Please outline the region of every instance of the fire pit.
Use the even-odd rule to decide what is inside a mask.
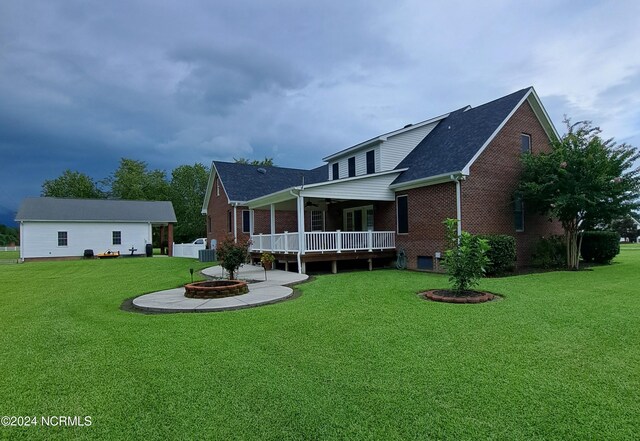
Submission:
[[[236,280],[218,280],[214,281],[207,281],[190,283],[185,285],[185,297],[192,298],[221,298],[234,296],[244,294],[249,291],[247,282]]]

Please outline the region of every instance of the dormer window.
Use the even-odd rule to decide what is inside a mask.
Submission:
[[[375,150],[371,150],[366,153],[366,172],[367,174],[371,174],[375,173]]]
[[[339,163],[337,162],[333,164],[332,165],[332,180],[336,180],[339,179]]]
[[[528,134],[523,134],[525,133],[521,134],[521,153],[531,153],[531,136]]]
[[[356,175],[356,166],[355,157],[350,157],[348,160],[348,177],[355,177]]]

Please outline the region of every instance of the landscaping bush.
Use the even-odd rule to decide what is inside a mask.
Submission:
[[[489,247],[490,247],[486,254],[489,260],[489,262],[486,268],[486,273],[489,275],[502,275],[508,272],[512,272],[515,268],[516,254],[516,242],[514,236],[504,235],[479,235],[478,237],[487,241]]]
[[[618,232],[610,231],[584,231],[582,235],[581,255],[583,260],[587,262],[606,263],[610,263],[613,258],[620,253],[620,236]]]
[[[562,268],[566,266],[566,244],[564,238],[558,235],[554,235],[541,238],[535,245],[532,257],[532,266],[546,269],[557,268]]]
[[[220,264],[229,274],[229,279],[234,279],[236,272],[241,265],[247,261],[248,257],[248,251],[250,243],[249,241],[244,241],[239,239],[237,243],[235,242],[233,237],[228,237],[220,243],[218,245],[216,249]]]
[[[464,231],[458,236],[457,231],[457,220],[453,219],[446,219],[444,223],[446,227],[446,233],[448,248],[445,252],[443,262],[449,275],[449,280],[452,284],[453,288],[457,295],[464,295],[464,292],[476,286],[485,273],[485,269],[488,263],[487,253],[489,246],[487,241]]]

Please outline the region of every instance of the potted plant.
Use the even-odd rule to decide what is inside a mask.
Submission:
[[[275,257],[271,253],[267,252],[262,252],[260,260],[261,264],[265,270],[269,270],[273,269],[273,262],[275,261]]]

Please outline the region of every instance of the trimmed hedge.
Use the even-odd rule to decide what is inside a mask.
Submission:
[[[547,269],[565,267],[567,263],[566,250],[566,246],[564,238],[558,235],[553,235],[546,238],[542,238],[535,244],[531,262],[532,266]]]
[[[508,272],[512,272],[515,268],[516,254],[516,241],[513,236],[505,235],[479,235],[480,238],[487,240],[488,244],[490,248],[486,255],[490,259],[490,263],[487,265],[486,272],[489,275],[502,275]]]
[[[581,256],[585,262],[608,263],[620,252],[620,236],[618,232],[610,231],[585,231],[582,235]]]

